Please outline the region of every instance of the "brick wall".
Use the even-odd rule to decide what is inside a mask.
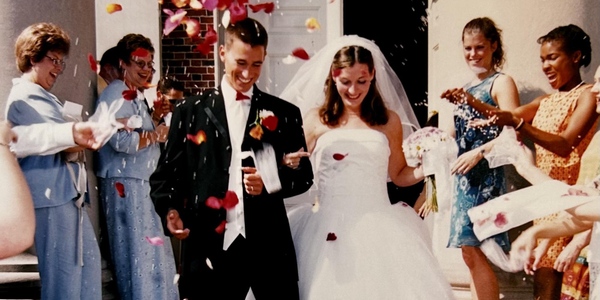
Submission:
[[[162,75],[174,76],[185,83],[186,93],[190,95],[195,95],[207,88],[215,86],[214,64],[215,54],[211,51],[208,55],[204,55],[198,52],[193,51],[196,44],[202,41],[200,38],[194,39],[188,37],[183,25],[179,25],[176,29],[167,36],[163,36],[161,48],[162,54]],[[209,11],[204,9],[198,10],[188,9],[186,6],[187,16],[199,20],[201,28],[201,34],[203,37],[209,26],[213,26],[213,11]],[[160,31],[161,33],[167,15],[161,10],[168,9],[175,11],[178,9],[169,1],[165,1],[161,9]]]

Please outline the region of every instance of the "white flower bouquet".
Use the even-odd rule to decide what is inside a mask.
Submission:
[[[436,127],[428,126],[420,129],[414,132],[405,139],[403,143],[403,150],[408,167],[415,167],[422,166],[425,175],[426,191],[427,195],[426,200],[420,211],[421,216],[426,216],[430,211],[438,212],[438,200],[435,174],[440,174],[438,180],[442,180],[449,176],[449,163],[453,161],[456,157],[458,149],[455,141],[448,133]],[[449,186],[444,182],[444,192]]]

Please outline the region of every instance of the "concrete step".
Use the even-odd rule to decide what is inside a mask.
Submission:
[[[0,260],[0,299],[39,299],[41,287],[39,275],[37,267],[37,257],[29,252],[25,252],[18,255],[8,258]]]

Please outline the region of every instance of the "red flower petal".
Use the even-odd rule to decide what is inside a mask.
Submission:
[[[499,228],[500,228],[504,227],[507,223],[507,221],[505,213],[501,212],[497,214],[495,219],[494,222],[495,226]]]
[[[150,238],[151,237],[146,236],[146,240],[152,245],[157,246],[162,246],[164,243],[163,239],[160,237],[159,236]]]
[[[247,12],[245,7],[236,2],[234,2],[229,6],[230,16],[230,24],[233,24],[239,21],[243,20],[247,18]]]
[[[115,185],[116,191],[117,189],[118,194],[121,198],[125,197],[124,185],[122,183],[118,182],[116,182]]]
[[[204,42],[197,44],[193,51],[199,52],[204,55],[208,55],[213,48],[213,46],[205,42]]]
[[[341,68],[338,68],[334,70],[333,71],[332,73],[333,77],[338,77],[341,73]]]
[[[220,225],[216,227],[215,230],[218,234],[222,234],[225,230],[226,225],[226,221],[224,220],[219,224]]]
[[[275,7],[273,2],[266,2],[268,3],[257,4],[255,5],[249,4],[249,6],[253,12],[254,13],[256,13],[262,10],[266,13],[270,13],[273,12],[274,8]]]
[[[337,239],[337,235],[336,237],[335,233],[331,232],[327,234],[326,242],[327,241],[335,241]]]
[[[222,206],[221,200],[216,197],[212,196],[211,196],[206,199],[205,204],[208,207],[214,209],[220,209]]]
[[[120,11],[122,10],[122,6],[120,4],[114,3],[109,3],[108,5],[107,3],[106,9],[107,13],[111,14],[115,12]]]
[[[98,64],[96,60],[91,53],[88,53],[88,61],[90,65],[90,67],[94,72],[98,72]]]
[[[230,7],[233,2],[233,0],[218,0],[218,2],[216,8],[217,8],[222,11]],[[241,5],[242,5],[248,2],[239,0],[237,2]]]
[[[278,118],[275,116],[271,115],[263,119],[261,122],[264,127],[271,131],[274,131],[277,127],[278,122]]]
[[[186,136],[189,140],[198,145],[199,145],[203,142],[206,141],[206,135],[204,131],[203,130],[199,130],[195,135],[189,134]]]
[[[292,55],[299,58],[303,60],[307,60],[310,58],[307,52],[302,48],[297,48],[292,51]]]
[[[144,57],[149,55],[150,53],[149,51],[143,48],[137,48],[133,53],[132,51],[132,56],[139,57]]]
[[[236,206],[239,202],[239,201],[238,197],[234,191],[230,191],[228,190],[222,202],[222,207],[228,210]]]
[[[123,98],[130,101],[136,98],[137,96],[137,91],[135,90],[124,90],[122,93]]]
[[[211,45],[217,42],[218,38],[216,31],[215,31],[211,25],[210,27],[209,25],[208,30],[205,34],[204,39],[205,37],[204,43]]]
[[[348,154],[335,153],[334,155],[333,153],[333,158],[338,161],[339,161],[345,158]]]

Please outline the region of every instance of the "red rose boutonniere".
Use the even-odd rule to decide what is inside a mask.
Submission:
[[[266,110],[260,110],[257,114],[256,121],[252,124],[253,128],[251,129],[249,135],[258,140],[261,140],[262,136],[264,133],[264,128],[270,131],[274,131],[277,127],[278,122],[278,118],[274,114],[273,112]]]

